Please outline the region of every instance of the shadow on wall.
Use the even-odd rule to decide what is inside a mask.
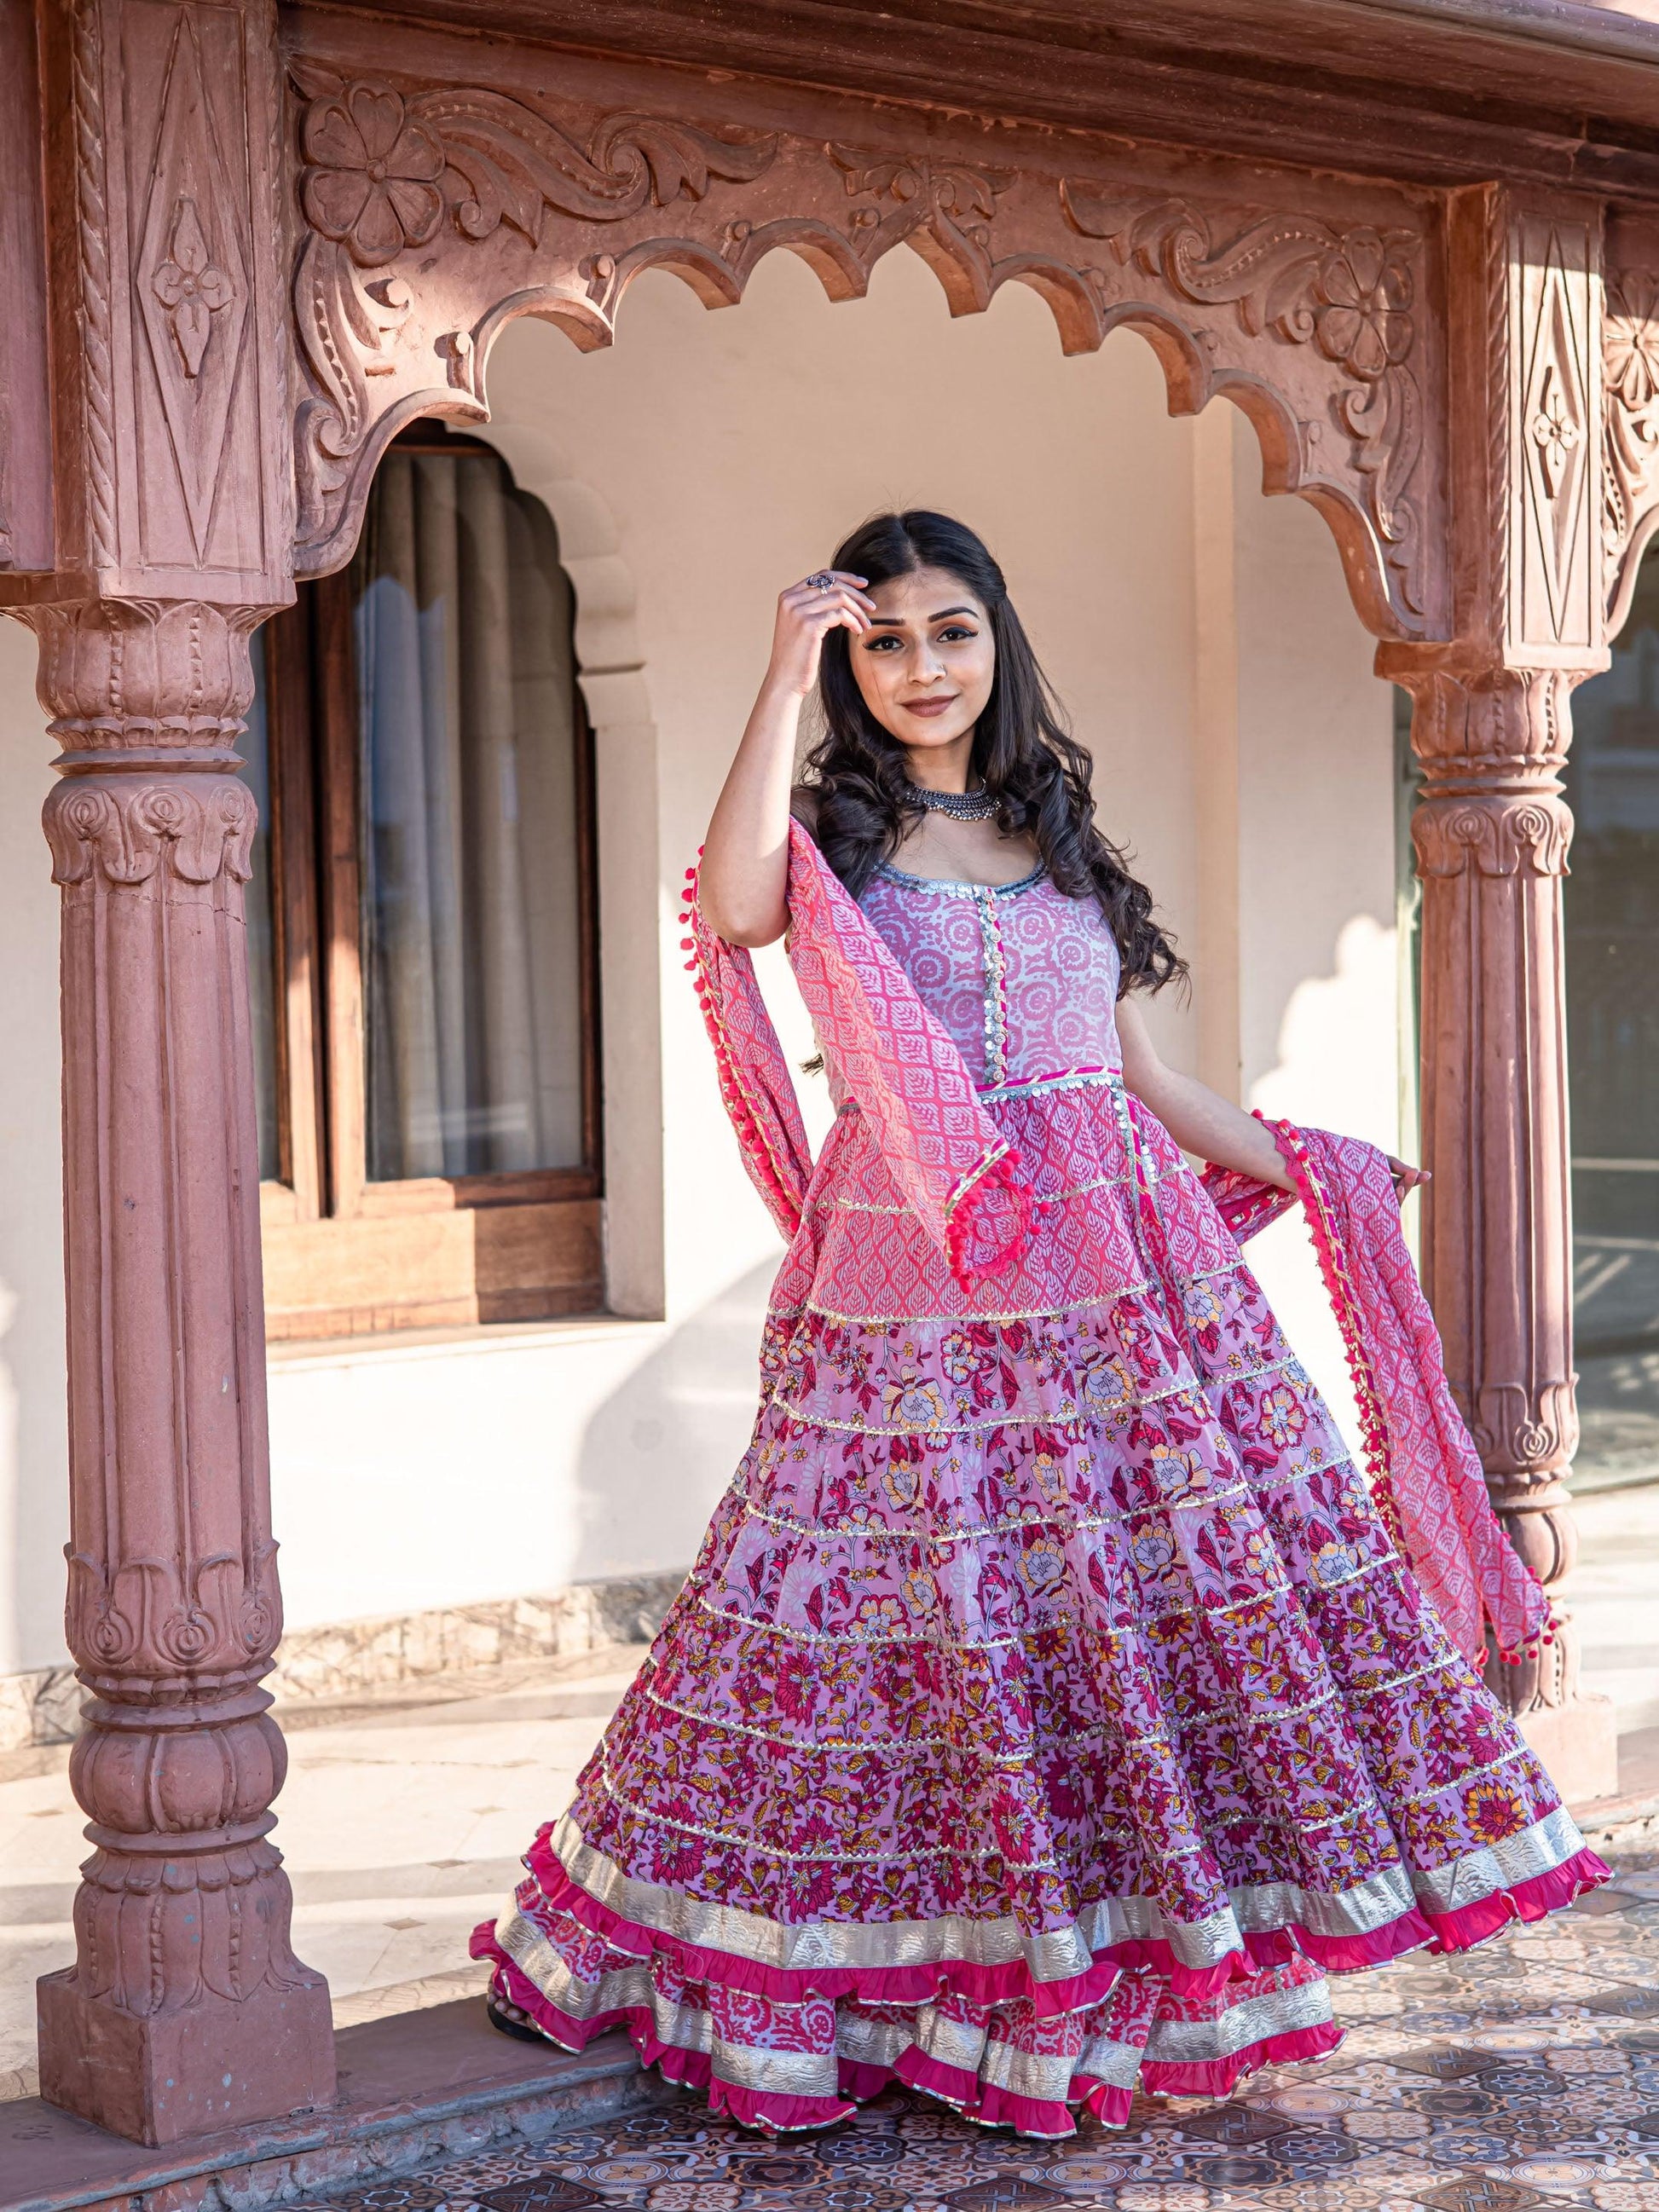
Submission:
[[[758,1401],[760,1347],[768,1299],[781,1255],[746,1271],[672,1331],[660,1346],[589,1416],[576,1464],[576,1508],[581,1524],[576,1555],[618,1554],[612,1573],[624,1573],[661,1564],[660,1524],[665,1511],[675,1522],[689,1522],[688,1506],[696,1505],[700,1525],[681,1564],[689,1568],[702,1528],[736,1468],[751,1434]]]
[[[1259,1010],[1263,1027],[1277,1010],[1274,1057],[1264,1071],[1248,1082],[1245,1103],[1267,1115],[1363,1139],[1392,1152],[1401,1146],[1397,936],[1370,913],[1360,912],[1337,926],[1328,968],[1290,982],[1288,970],[1275,978],[1277,988]],[[1352,1449],[1361,1449],[1361,1431],[1346,1354],[1305,1221],[1297,1207],[1249,1242],[1245,1254],[1291,1345],[1336,1418]],[[1406,1219],[1408,1238],[1414,1234],[1417,1200],[1411,1200]]]
[[[1275,1063],[1249,1080],[1248,1103],[1269,1115],[1337,1130],[1394,1151],[1400,1143],[1400,1043],[1397,936],[1370,912],[1354,914],[1337,928],[1330,967],[1285,987],[1278,1020]]]

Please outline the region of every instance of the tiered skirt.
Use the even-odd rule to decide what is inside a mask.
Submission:
[[[1536,1759],[1449,1639],[1392,1545],[1358,1468],[1212,1205],[1166,1134],[1108,1081],[1002,1101],[994,1109],[1038,1194],[1037,1228],[1019,1267],[968,1297],[920,1230],[856,1112],[837,1121],[773,1297],[754,1436],[682,1590],[562,1817],[538,1837],[514,1901],[473,1939],[507,2000],[568,2047],[623,2024],[645,2058],[743,2122],[777,2130],[829,2124],[894,2078],[937,2094],[975,2118],[1043,2136],[1071,2133],[1078,2108],[1121,2124],[1134,2089],[1221,2097],[1258,2066],[1322,2056],[1337,2046],[1326,1975],[1376,1966],[1414,1948],[1462,1948],[1606,1879]]]

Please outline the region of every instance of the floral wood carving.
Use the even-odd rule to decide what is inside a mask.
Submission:
[[[930,264],[957,315],[985,308],[1004,283],[1024,283],[1049,304],[1066,353],[1093,350],[1121,321],[1140,327],[1159,352],[1181,412],[1227,391],[1256,422],[1270,488],[1309,496],[1330,521],[1364,617],[1384,635],[1430,633],[1449,617],[1440,478],[1422,457],[1444,442],[1443,411],[1416,312],[1427,246],[1412,204],[1387,187],[1346,196],[1376,216],[1339,223],[1243,207],[1203,211],[1186,197],[1145,191],[1168,157],[1143,149],[1139,196],[1099,180],[981,160],[974,139],[939,126],[921,146],[738,131],[720,110],[692,121],[526,100],[487,87],[395,85],[304,59],[295,64],[301,233],[293,281],[297,340],[307,384],[297,422],[300,574],[317,574],[348,558],[378,454],[398,427],[420,414],[483,417],[483,363],[504,324],[526,312],[556,322],[583,349],[610,343],[626,287],[646,267],[672,267],[710,307],[736,303],[760,259],[781,246],[806,260],[835,300],[859,297],[882,254],[906,244]]]
[[[72,1771],[96,1849],[82,1869],[86,1881],[76,1900],[77,1993],[140,2021],[201,2020],[216,1998],[227,2001],[220,2017],[228,2044],[236,2002],[258,1991],[314,1990],[326,2015],[326,1993],[319,1979],[297,1962],[291,1946],[291,1893],[277,1850],[266,1839],[275,1817],[265,1808],[283,1784],[287,1754],[263,1692],[200,1705],[210,1717],[210,1737],[190,1726],[197,1709],[176,1704],[156,1709],[154,1728],[138,1734],[126,1712],[119,1727],[104,1727],[104,1711],[94,1705],[93,1725],[76,1745]]]
[[[155,1677],[171,1673],[232,1672],[252,1660],[267,1660],[281,1635],[281,1607],[275,1573],[276,1545],[267,1538],[251,1564],[239,1553],[220,1553],[181,1563],[176,1557],[125,1559],[113,1567],[82,1551],[71,1552],[66,1616],[73,1646],[86,1673],[136,1667]]]
[[[170,318],[172,331],[188,378],[199,377],[214,316],[233,303],[235,295],[230,278],[212,261],[193,199],[181,195],[177,204],[168,258],[153,273],[150,283],[156,297]]]
[[[1550,793],[1523,795],[1466,796],[1436,799],[1415,811],[1412,829],[1419,866],[1425,877],[1458,876],[1472,870],[1486,877],[1558,877],[1564,874],[1572,821],[1564,802]]]
[[[125,781],[115,784],[71,778],[52,787],[44,822],[53,859],[53,880],[61,886],[97,875],[126,887],[151,878],[161,868],[185,883],[211,884],[223,871],[240,884],[248,880],[258,811],[250,790],[238,777],[216,775],[188,776],[175,774],[164,781]]]
[[[404,247],[425,245],[436,234],[447,203],[463,234],[487,239],[504,221],[537,246],[545,210],[586,220],[621,220],[646,206],[705,198],[712,180],[750,181],[765,168],[774,149],[770,140],[726,141],[684,125],[634,114],[608,118],[586,153],[574,139],[520,102],[484,89],[433,90],[406,98],[386,84],[344,81],[311,64],[296,64],[292,74],[310,99],[301,121],[302,200],[307,220],[320,234],[344,244],[360,267],[383,266]]]
[[[1591,602],[1587,532],[1595,456],[1588,434],[1591,363],[1589,355],[1593,287],[1585,264],[1583,225],[1551,222],[1520,237],[1511,247],[1524,273],[1516,288],[1514,342],[1518,347],[1520,500],[1510,501],[1511,562],[1519,586],[1518,627],[1529,641],[1554,645],[1588,635]]]
[[[1240,330],[1252,339],[1265,335],[1291,347],[1311,346],[1349,380],[1331,396],[1331,413],[1352,446],[1354,462],[1366,481],[1368,511],[1405,606],[1420,615],[1426,603],[1420,574],[1422,523],[1412,488],[1422,455],[1422,397],[1413,365],[1415,268],[1424,241],[1414,231],[1360,226],[1343,231],[1320,221],[1278,215],[1235,219],[1218,238],[1218,224],[1177,199],[1130,203],[1069,179],[1061,187],[1066,218],[1082,235],[1103,240],[1121,264],[1164,282],[1183,301],[1234,308]]]
[[[313,533],[330,496],[343,483],[373,417],[364,379],[396,371],[393,350],[416,300],[407,277],[364,277],[437,239],[448,212],[459,237],[482,243],[507,226],[532,251],[540,246],[547,211],[581,222],[618,222],[646,208],[704,199],[714,182],[752,182],[772,160],[774,141],[751,134],[731,140],[678,123],[629,113],[605,118],[586,146],[524,103],[489,89],[439,88],[407,96],[387,83],[346,78],[302,59],[289,72],[305,102],[300,121],[301,209],[309,228],[294,283],[300,343],[324,396],[301,407],[298,441],[302,538]],[[450,381],[470,396],[469,337],[450,333]]]
[[[1610,628],[1616,629],[1624,617],[1642,550],[1659,515],[1659,269],[1631,266],[1609,274],[1607,283],[1604,332],[1605,397],[1604,453],[1605,544]]]
[[[975,312],[988,307],[994,287],[989,243],[999,199],[1012,184],[1012,173],[922,159],[906,160],[869,150],[831,144],[830,157],[844,175],[846,193],[860,203],[852,210],[853,248],[867,267],[896,243],[909,242],[921,251],[939,276],[954,313]]]

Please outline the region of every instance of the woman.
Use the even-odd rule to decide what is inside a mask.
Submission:
[[[1066,735],[994,559],[961,524],[919,511],[873,520],[780,601],[771,664],[710,826],[686,939],[744,1158],[790,1242],[772,1297],[754,1437],[681,1594],[562,1820],[538,1837],[514,1902],[477,1933],[497,2025],[574,2047],[623,2021],[643,2056],[740,2120],[772,2130],[826,2125],[896,2076],[987,2122],[1062,2136],[1079,2106],[1121,2124],[1133,2089],[1224,2096],[1245,2072],[1335,2048],[1326,1977],[1541,1916],[1604,1878],[1540,1767],[1479,1680],[1486,1618],[1510,1648],[1546,1632],[1543,1597],[1497,1532],[1399,1237],[1397,1197],[1419,1174],[1347,1140],[1267,1126],[1159,1060],[1139,1004],[1183,971],[1144,890],[1094,826],[1087,755]],[[1306,1202],[1360,1382],[1370,1483],[1280,1334],[1234,1242],[1295,1192]],[[840,1110],[814,1164],[744,950],[785,934]],[[799,710],[816,684],[827,731],[792,794]]]

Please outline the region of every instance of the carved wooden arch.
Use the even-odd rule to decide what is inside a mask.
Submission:
[[[1659,219],[1615,215],[1608,223],[1605,255],[1603,484],[1605,509],[1603,522],[1608,635],[1616,635],[1627,617],[1641,558],[1659,526]]]
[[[663,75],[609,71],[562,58],[557,96],[367,73],[361,57],[289,58],[298,172],[293,311],[304,387],[296,414],[297,572],[320,574],[349,557],[379,455],[398,428],[422,414],[485,419],[484,364],[499,331],[522,313],[557,322],[585,349],[611,343],[625,288],[645,268],[672,269],[711,307],[735,304],[764,254],[787,249],[812,266],[832,301],[861,296],[880,256],[906,244],[934,269],[954,314],[982,311],[1004,283],[1030,284],[1049,303],[1066,352],[1092,351],[1120,324],[1140,330],[1164,362],[1172,412],[1194,412],[1220,392],[1249,416],[1263,448],[1265,489],[1306,497],[1332,526],[1361,618],[1386,637],[1444,635],[1449,614],[1443,501],[1444,374],[1435,316],[1437,243],[1433,207],[1394,188],[1251,167],[1247,172],[1120,143],[974,128],[813,95],[817,136],[775,90],[675,78],[684,104],[662,115]]]

